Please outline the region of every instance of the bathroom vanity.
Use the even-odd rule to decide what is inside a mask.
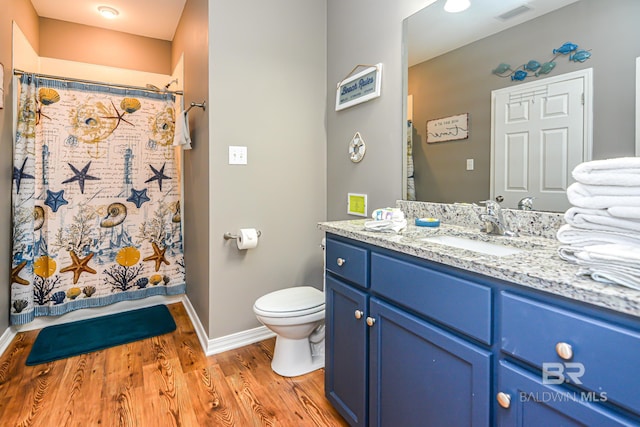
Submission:
[[[410,226],[398,235],[364,231],[363,220],[320,223],[320,228],[327,233],[326,256],[326,354],[325,391],[329,400],[352,426],[425,426],[640,425],[640,292],[617,286],[609,286],[576,276],[577,268],[556,256],[558,241],[537,237],[512,238],[483,235],[470,229],[447,224],[435,229]],[[501,257],[436,242],[438,236],[453,236],[463,240],[478,240],[515,249]]]

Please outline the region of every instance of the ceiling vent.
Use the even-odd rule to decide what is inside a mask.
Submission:
[[[526,5],[522,5],[518,7],[517,7],[498,16],[497,18],[503,21],[507,21],[508,20],[526,12],[530,11],[532,9],[528,6]]]

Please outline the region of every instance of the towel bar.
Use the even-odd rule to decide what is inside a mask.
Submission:
[[[187,108],[186,113],[187,113],[194,107],[202,108],[204,112],[205,110],[206,112],[206,100],[201,103],[199,103],[191,102],[189,107]]]

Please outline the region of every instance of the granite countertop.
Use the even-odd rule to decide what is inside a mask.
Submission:
[[[411,224],[400,233],[369,232],[364,229],[364,219],[318,223],[318,227],[324,231],[406,254],[521,285],[553,294],[607,308],[616,311],[640,317],[640,291],[616,285],[607,285],[594,281],[587,277],[577,275],[578,267],[563,260],[557,254],[557,249],[560,244],[557,240],[548,238],[524,236],[516,237],[490,236],[468,227],[444,224],[437,228],[419,227]],[[503,256],[493,256],[441,244],[428,242],[420,239],[439,235],[454,236],[500,244],[506,246],[523,249],[520,253]]]

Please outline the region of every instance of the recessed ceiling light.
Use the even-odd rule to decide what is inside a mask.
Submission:
[[[98,10],[102,16],[108,19],[113,19],[119,15],[119,11],[111,7],[105,6],[100,6],[99,5]]]
[[[444,7],[444,10],[450,13],[454,13],[461,12],[467,9],[470,5],[470,1],[468,0],[447,0]]]

